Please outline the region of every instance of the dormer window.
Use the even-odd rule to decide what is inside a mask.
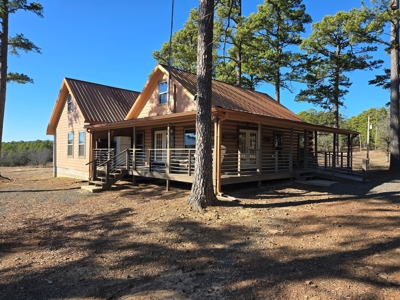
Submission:
[[[164,81],[159,83],[159,104],[163,104],[167,103],[168,85],[166,81]]]
[[[68,112],[71,112],[72,110],[72,97],[69,93],[67,97],[67,102]]]

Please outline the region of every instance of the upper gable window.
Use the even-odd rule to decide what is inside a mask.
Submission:
[[[167,103],[168,85],[166,81],[164,81],[159,83],[159,104],[163,104]]]
[[[67,102],[68,112],[71,112],[72,110],[72,101],[73,103],[72,97],[69,93],[67,97]]]

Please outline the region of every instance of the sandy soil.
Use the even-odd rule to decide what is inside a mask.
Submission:
[[[189,193],[189,185],[174,183],[170,192],[166,192],[164,183],[145,181],[134,187],[127,182],[121,182],[111,191],[91,195],[79,189],[83,182],[65,178],[52,178],[51,168],[1,168],[2,175],[11,179],[0,181],[0,299],[400,299],[400,174],[392,174],[382,170],[371,172],[369,183],[339,182],[329,187],[314,187],[288,181],[265,182],[260,190],[254,184],[238,185],[224,189],[226,193],[236,197],[236,201],[222,201],[202,214],[193,211],[185,203]],[[371,165],[378,169],[387,169],[383,154],[375,153]]]

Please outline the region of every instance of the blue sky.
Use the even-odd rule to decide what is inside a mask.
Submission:
[[[156,63],[150,54],[164,43],[169,37],[171,9],[171,0],[117,0],[113,1],[99,0],[41,0],[44,10],[44,19],[27,12],[18,12],[10,16],[10,35],[22,33],[42,49],[42,54],[28,53],[21,53],[20,57],[9,57],[8,71],[24,73],[33,78],[35,83],[25,85],[9,84],[7,88],[7,97],[3,137],[3,141],[29,141],[39,139],[54,139],[45,134],[48,122],[61,85],[62,79],[68,77],[123,88],[141,91]],[[372,72],[356,72],[351,75],[353,85],[346,97],[346,108],[341,111],[348,118],[372,107],[383,107],[389,100],[389,92],[370,86],[366,83],[377,71]],[[360,7],[360,0],[302,0],[315,23],[325,15],[334,14],[340,10],[348,10],[354,7]],[[174,31],[179,30],[187,19],[190,9],[198,6],[198,0],[175,0],[175,8]],[[314,107],[310,104],[293,102],[298,87],[294,94],[283,92],[281,103],[296,113]],[[256,6],[263,0],[244,0],[243,11],[245,15],[256,11]],[[257,89],[274,96],[273,86],[263,85]],[[385,60],[385,66],[389,68],[389,57],[383,53],[379,57]]]

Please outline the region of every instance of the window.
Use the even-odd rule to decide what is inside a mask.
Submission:
[[[281,149],[282,151],[283,141],[283,135],[280,133],[275,133],[274,136],[274,150],[280,151]]]
[[[196,134],[195,129],[186,129],[184,133],[184,148],[195,148],[196,144]]]
[[[68,112],[71,112],[72,110],[72,101],[73,103],[72,96],[69,94],[68,93],[67,100]]]
[[[167,103],[168,85],[166,81],[159,83],[159,104],[163,104]]]
[[[79,140],[78,153],[79,157],[84,157],[85,155],[85,133],[84,131],[80,131],[79,134]]]
[[[73,132],[69,132],[71,133],[68,133],[68,142],[67,155],[69,156],[73,156],[73,136],[74,136]]]

